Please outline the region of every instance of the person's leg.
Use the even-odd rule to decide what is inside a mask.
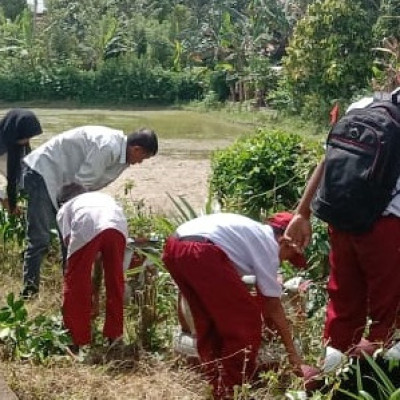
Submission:
[[[232,390],[233,386],[242,384],[252,375],[255,369],[255,361],[261,341],[261,310],[256,299],[251,296],[227,256],[216,246],[209,244],[180,242],[172,238],[166,244],[163,259],[168,269],[190,305],[196,328],[198,349],[202,362],[216,361],[209,358],[217,356],[222,367],[221,384],[228,392]],[[214,381],[216,394],[221,392]]]
[[[354,244],[354,235],[331,230],[330,235],[331,250],[330,257],[330,273],[328,285],[328,289],[329,299],[326,314],[326,318],[324,332],[324,338],[327,344],[343,352],[349,351],[353,345],[357,344],[363,335],[366,323],[367,311],[367,287],[364,274],[359,265],[359,261]]]
[[[219,375],[218,361],[221,357],[221,339],[218,334],[216,327],[212,320],[210,315],[204,306],[202,300],[190,286],[186,284],[184,277],[180,277],[179,271],[178,273],[173,272],[174,268],[171,266],[170,273],[174,280],[178,285],[180,291],[185,298],[189,307],[193,320],[194,328],[198,351],[200,359],[202,363],[202,371],[210,383],[217,387]]]
[[[92,296],[91,273],[93,264],[100,245],[100,241],[97,237],[70,256],[67,262],[67,268],[64,277],[64,285],[63,292],[64,296],[63,305],[63,313],[64,325],[70,332],[74,344],[79,346],[89,344],[91,340],[91,316]]]
[[[24,174],[24,188],[28,196],[27,217],[26,249],[24,254],[23,277],[23,283],[24,287],[22,295],[26,297],[39,291],[40,275],[40,268],[43,256],[47,249],[50,241],[50,231],[52,226],[56,224],[56,211],[51,201],[44,181],[42,177],[34,171],[28,168]]]
[[[100,234],[101,240],[100,250],[102,255],[105,285],[106,289],[106,315],[103,333],[104,336],[111,339],[115,339],[119,337],[123,334],[123,303],[124,289],[123,266],[123,261],[126,244],[126,240],[122,233],[114,229],[108,229]]]
[[[357,249],[368,285],[369,313],[372,322],[367,339],[372,342],[387,343],[392,337],[398,317],[400,302],[400,218],[392,216],[382,218],[376,222],[372,231],[362,237],[358,243]]]
[[[197,344],[200,357],[203,363],[207,363],[212,362],[220,356],[220,340],[215,329],[215,326],[203,304],[201,299],[198,295],[188,283],[187,275],[189,271],[184,267],[187,265],[192,265],[192,256],[191,251],[185,251],[182,247],[179,242],[172,238],[168,239],[163,252],[163,262],[188,303],[193,319],[196,319],[195,325]],[[211,368],[208,368],[208,372],[212,375]]]
[[[247,288],[243,283],[227,256],[217,246],[210,246],[206,263],[212,266],[212,276],[208,275],[211,282],[204,284],[206,277],[201,270],[199,276],[192,282],[197,292],[202,294],[202,300],[215,325],[215,329],[219,338],[220,354],[222,369],[220,383],[229,394],[234,385],[240,385],[248,381],[254,373],[256,368],[256,360],[261,342],[262,322],[260,305],[255,297],[251,296]]]
[[[202,372],[209,383],[213,386],[215,398],[219,398],[219,395],[222,391],[220,362],[218,361],[221,357],[221,340],[209,313],[204,306],[202,300],[188,283],[186,278],[187,272],[186,265],[192,265],[192,256],[191,251],[185,251],[180,244],[174,238],[168,239],[163,252],[163,262],[188,303],[190,311],[192,315],[196,333],[195,332],[198,353],[201,363]]]

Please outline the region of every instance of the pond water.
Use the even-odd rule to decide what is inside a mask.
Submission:
[[[78,126],[87,125],[103,125],[123,130],[126,134],[142,127],[147,127],[155,130],[159,135],[160,139],[186,139],[228,141],[252,130],[252,126],[227,121],[215,114],[201,113],[192,111],[176,110],[130,110],[88,109],[72,109],[32,108],[41,121],[45,133],[38,141],[43,141],[53,135]],[[8,110],[0,110],[0,116]]]

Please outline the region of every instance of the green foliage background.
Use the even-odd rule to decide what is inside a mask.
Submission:
[[[212,97],[221,102],[231,99],[242,101],[257,99],[258,104],[263,104],[263,99],[269,99],[271,104],[316,120],[325,116],[336,100],[346,104],[362,91],[377,89],[373,85],[382,87],[386,76],[396,74],[399,65],[398,0],[294,0],[283,2],[276,0],[251,0],[247,1],[225,0],[178,1],[144,0],[129,2],[122,0],[89,0],[84,2],[60,0],[47,0],[47,13],[37,17],[21,2],[2,0],[0,4],[0,81],[2,88],[0,100],[15,101],[38,99],[55,100],[96,101],[118,103],[153,102],[165,104]],[[395,60],[389,67],[382,52],[375,51],[374,47],[387,47],[387,37],[392,38],[390,51]],[[275,66],[284,65],[279,86],[276,85]]]
[[[358,1],[326,0],[313,2],[309,7],[306,16],[296,25],[293,35],[287,48],[287,56],[284,61],[286,82],[296,109],[301,110],[307,115],[326,115],[331,107],[333,101],[341,99],[348,100],[361,89],[366,87],[372,74],[372,29],[366,29],[371,23],[371,17]]]

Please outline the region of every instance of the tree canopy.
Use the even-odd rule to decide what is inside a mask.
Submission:
[[[205,91],[217,91],[219,100],[225,100],[229,94],[235,98],[235,91],[245,89],[248,94],[243,97],[272,94],[277,88],[284,97],[290,96],[296,111],[318,106],[322,101],[328,105],[335,99],[349,100],[356,91],[369,86],[373,77],[376,82],[384,82],[390,63],[391,75],[397,76],[397,65],[400,58],[398,18],[400,0],[150,0],[88,0],[84,1],[46,0],[46,14],[35,17],[27,8],[24,0],[0,0],[0,76],[25,76],[27,82],[34,84],[38,81],[45,84],[56,71],[64,77],[69,74],[65,69],[93,73],[110,68],[111,60],[116,72],[131,70],[138,60],[149,69],[159,69],[179,73],[190,71],[196,74]],[[278,89],[270,66],[285,66]],[[205,83],[203,74],[208,74],[210,79]],[[381,50],[390,42],[390,49]]]

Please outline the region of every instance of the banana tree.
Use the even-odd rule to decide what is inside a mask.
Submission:
[[[76,59],[84,69],[96,69],[107,58],[114,57],[127,51],[128,49],[123,31],[125,21],[124,16],[119,16],[115,5],[105,0],[92,0],[84,2],[74,2],[63,0],[49,0],[48,7],[49,13],[47,23],[48,24],[47,31],[49,47],[55,56],[57,53],[62,55],[61,59]]]
[[[43,57],[43,43],[40,37],[35,37],[32,14],[28,9],[24,9],[22,13],[13,22],[2,14],[0,9],[0,51],[2,54],[2,62],[0,66],[0,70],[6,71],[12,64],[25,65],[33,69],[37,67]]]

